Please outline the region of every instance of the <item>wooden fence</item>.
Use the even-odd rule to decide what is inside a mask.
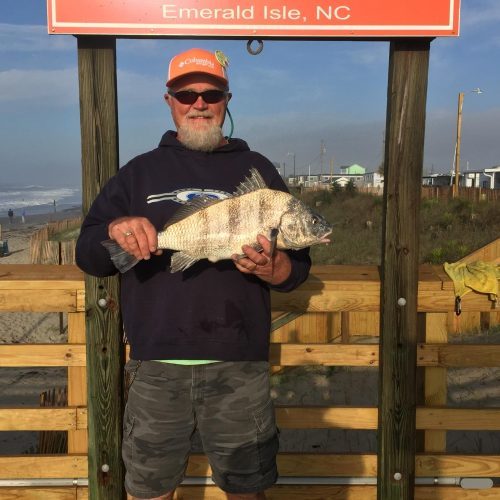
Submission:
[[[487,202],[497,202],[500,198],[500,189],[494,189],[474,187],[460,187],[458,197],[475,203],[486,201]],[[452,186],[421,186],[421,197],[424,199],[449,200],[453,200],[453,190]],[[381,196],[383,195],[383,187],[370,187],[360,186],[355,189],[361,193],[366,193]]]
[[[493,202],[500,200],[500,189],[494,189],[475,187],[460,187],[459,190],[458,197],[475,203],[484,201]],[[431,199],[451,200],[453,197],[453,190],[452,186],[422,186],[422,198]]]
[[[68,219],[49,223],[43,228],[33,234],[30,239],[30,262],[33,264],[75,264],[75,239],[70,239],[66,241],[61,241],[54,238],[62,233],[75,229],[80,228],[82,221],[81,217],[73,219]]]
[[[68,453],[64,455],[40,455],[0,456],[0,479],[67,479],[75,482],[70,486],[4,487],[0,489],[0,498],[65,500],[88,498],[88,490],[81,480],[87,478],[87,413],[84,290],[83,275],[74,265],[2,265],[0,271],[0,311],[66,312],[68,316],[68,344],[0,345],[0,367],[68,367],[68,406],[64,408],[0,408],[0,431],[66,431],[68,435]],[[425,451],[416,455],[416,476],[431,478],[478,477],[500,479],[500,455],[446,455],[445,440],[447,430],[500,430],[500,408],[446,408],[446,370],[451,367],[500,367],[500,345],[471,345],[447,344],[447,330],[454,305],[453,285],[440,267],[425,265],[420,268],[418,305],[423,327],[423,339],[418,348],[418,366],[425,370],[425,405],[417,409],[417,427],[425,434]],[[366,313],[377,315],[380,302],[380,280],[378,268],[374,266],[320,266],[314,268],[308,281],[292,294],[273,294],[273,330],[270,357],[273,368],[306,365],[373,367],[378,365],[378,345],[353,343],[353,335],[364,334],[363,327],[373,329],[362,315]],[[278,456],[280,476],[284,478],[311,476],[322,478],[362,477],[375,480],[377,472],[377,454],[321,454],[285,453]],[[276,410],[278,425],[283,429],[377,429],[377,407],[324,407],[278,406]],[[291,485],[279,484],[269,491],[269,499],[321,498],[376,500],[376,485]],[[453,485],[415,486],[415,499],[420,500],[447,500],[500,499],[500,486],[480,491],[469,490]],[[462,299],[463,317],[488,318],[489,324],[497,324],[500,318],[485,294],[469,293]],[[176,498],[197,499],[221,499],[225,496],[213,485],[184,485],[179,490]],[[210,475],[208,462],[203,455],[194,455],[189,460],[188,477],[205,478]],[[377,336],[378,329],[369,333]]]

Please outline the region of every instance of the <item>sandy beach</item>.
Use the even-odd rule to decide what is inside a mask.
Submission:
[[[273,376],[272,396],[278,405],[308,405],[377,406],[378,370],[352,367],[321,367],[299,367],[290,369]],[[49,389],[66,386],[66,370],[62,368],[0,368],[0,407],[38,406],[40,393]],[[308,431],[282,429],[280,439],[282,451],[299,452],[375,452],[377,447],[375,431],[353,431],[337,429]],[[500,407],[500,368],[479,368],[475,369],[448,369],[448,405],[455,407]],[[59,343],[67,341],[65,323],[61,332],[59,313],[0,313],[0,343]],[[19,217],[11,225],[6,217],[0,218],[3,239],[8,241],[10,256],[0,257],[0,264],[29,264],[29,237],[51,221],[77,218],[81,212],[77,209],[63,212],[28,217],[23,225]],[[456,431],[447,433],[448,453],[498,453],[500,449],[500,432],[477,432]],[[37,432],[2,432],[0,436],[0,455],[22,454],[36,449]],[[479,332],[458,336],[450,336],[449,342],[469,342],[500,343],[500,332],[497,327],[494,332]]]

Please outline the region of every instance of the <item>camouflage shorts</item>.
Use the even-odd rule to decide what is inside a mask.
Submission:
[[[149,498],[159,496],[175,489],[184,477],[194,431],[198,429],[205,453],[210,463],[214,482],[223,490],[230,493],[249,493],[265,490],[277,480],[276,456],[278,449],[278,438],[273,404],[269,394],[269,366],[267,362],[225,362],[193,366],[167,364],[155,361],[128,361],[126,369],[132,375],[124,418],[123,446],[122,453],[126,468],[125,486],[128,493],[139,498]]]

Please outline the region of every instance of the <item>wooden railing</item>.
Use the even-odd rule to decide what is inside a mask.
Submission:
[[[75,266],[29,265],[1,265],[0,270],[0,311],[64,312],[68,314],[68,344],[0,345],[0,366],[17,367],[68,367],[68,406],[64,408],[0,408],[0,431],[68,431],[68,454],[45,456],[40,455],[0,456],[0,479],[77,479],[87,477],[87,416],[84,290],[83,274]],[[417,428],[425,432],[425,452],[416,456],[416,476],[430,478],[479,477],[500,478],[500,455],[446,455],[445,439],[447,430],[500,430],[500,408],[446,408],[446,370],[451,367],[500,367],[500,345],[447,345],[446,332],[454,306],[453,284],[439,266],[422,266],[420,270],[418,304],[425,328],[425,342],[419,343],[417,364],[426,370],[425,389],[426,405],[417,409]],[[273,294],[274,326],[270,356],[273,367],[310,365],[374,367],[378,365],[378,345],[352,343],[353,326],[362,324],[361,313],[377,314],[380,301],[380,277],[376,266],[321,266],[314,268],[308,281],[291,294]],[[308,476],[326,478],[359,477],[375,479],[377,472],[377,454],[319,454],[283,453],[278,456],[280,477]],[[282,406],[276,408],[278,425],[283,429],[337,428],[342,429],[377,429],[377,407],[320,407]],[[279,484],[269,491],[269,499],[321,498],[376,500],[375,485],[291,485]],[[0,498],[31,499],[83,499],[88,497],[88,490],[76,481],[74,486],[4,487],[0,489]],[[415,499],[447,500],[500,499],[500,487],[495,487],[479,492],[452,485],[438,486],[415,486]],[[485,294],[471,293],[462,298],[463,315],[488,316],[490,324],[498,323],[500,318]],[[178,498],[198,499],[207,498],[214,499],[225,498],[220,490],[211,484],[202,486],[184,485],[179,489]],[[196,454],[189,459],[188,476],[205,478],[211,474],[205,456]]]

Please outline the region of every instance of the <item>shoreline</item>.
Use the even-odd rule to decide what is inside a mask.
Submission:
[[[14,216],[12,224],[7,216],[0,217],[0,241],[6,242],[9,251],[9,255],[0,257],[0,264],[30,264],[30,239],[33,234],[53,222],[70,219],[74,219],[82,216],[82,207],[74,207],[57,212],[53,212],[29,215],[25,215],[25,221],[23,224],[21,216]]]
[[[22,221],[22,216],[17,213],[15,214],[11,223],[7,215],[0,215],[0,225],[2,226],[2,230],[6,230],[7,228],[18,229],[29,225],[38,224],[36,225],[67,219],[72,219],[82,215],[82,206],[76,206],[60,210],[58,211],[50,211],[39,213],[26,213],[24,224]]]

